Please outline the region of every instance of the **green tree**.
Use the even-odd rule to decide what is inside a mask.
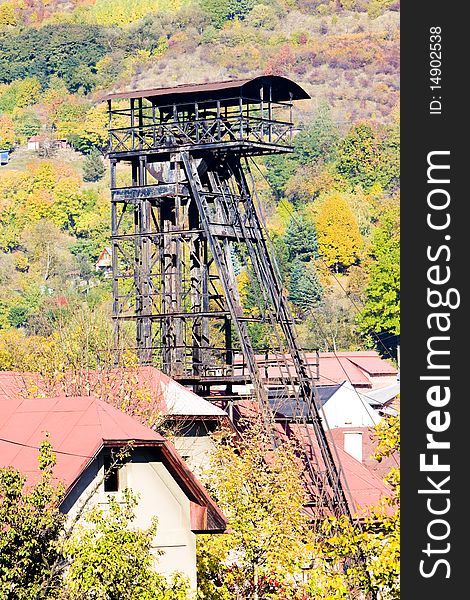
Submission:
[[[370,261],[368,282],[364,293],[365,299],[364,307],[358,318],[359,328],[364,332],[372,331],[376,333],[386,332],[396,335],[400,332],[400,259],[399,209],[398,199],[391,202],[383,214],[373,236],[372,245],[369,255]]]
[[[228,600],[234,598],[276,598],[284,600],[295,597],[302,587],[301,583],[294,579],[294,574],[299,575],[302,563],[307,553],[307,544],[311,536],[307,517],[303,510],[306,499],[306,492],[302,478],[302,465],[295,455],[294,447],[286,443],[272,452],[265,432],[255,424],[244,433],[242,440],[236,443],[228,433],[222,433],[217,441],[208,475],[208,485],[229,520],[229,533],[223,536],[199,536],[198,541],[198,573],[200,598],[214,600]]]
[[[56,75],[61,77],[70,91],[74,86],[74,75],[77,68],[83,65],[90,68],[94,68],[96,64],[107,52],[105,30],[101,27],[84,24],[65,23],[65,24],[46,25],[40,28],[26,28],[4,32],[0,32],[0,45],[2,49],[0,56],[0,82],[9,83],[16,80],[22,80],[28,78],[37,78],[43,86],[47,86],[52,76]]]
[[[293,214],[290,219],[287,226],[284,241],[286,248],[289,262],[298,259],[305,262],[318,257],[318,245],[316,229],[313,223],[300,214]]]
[[[357,261],[362,244],[362,238],[360,234],[357,221],[346,199],[339,193],[333,193],[325,198],[319,209],[316,224],[320,254],[330,268],[334,269],[336,272],[346,269]]]
[[[387,128],[381,127],[366,122],[354,125],[340,144],[338,150],[337,171],[354,187],[360,185],[366,193],[376,184],[380,184],[385,189],[392,191],[396,188],[399,174],[399,129],[398,122]]]
[[[43,597],[44,582],[51,580],[51,589],[57,589],[60,583],[53,577],[52,568],[59,556],[57,541],[65,520],[58,508],[63,489],[52,484],[52,477],[55,459],[48,439],[41,444],[39,455],[40,477],[38,482],[26,488],[26,477],[11,467],[0,469],[0,597],[5,598],[14,598],[18,600],[35,600]]]
[[[106,170],[102,156],[98,149],[92,149],[89,154],[85,158],[83,168],[83,177],[84,181],[90,182],[94,182],[100,180],[105,175]]]
[[[272,189],[277,200],[281,199],[284,193],[287,184],[290,178],[295,172],[298,166],[298,160],[291,154],[286,155],[282,154],[275,154],[264,159],[267,170],[266,174],[266,178]]]
[[[327,103],[322,103],[319,107],[314,119],[311,123],[306,125],[296,136],[294,140],[294,155],[302,165],[321,160],[326,161],[330,160],[334,157],[337,143],[339,138],[339,132],[331,117],[331,111]]]
[[[255,4],[255,0],[201,0],[203,9],[209,14],[212,24],[216,27],[221,28],[226,21],[237,19],[243,20],[249,13]]]
[[[297,258],[292,262],[291,266],[290,281],[288,291],[288,299],[304,313],[321,301],[323,290],[315,271],[313,268],[308,268],[304,262]]]

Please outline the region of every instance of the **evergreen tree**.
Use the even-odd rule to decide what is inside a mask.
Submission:
[[[92,149],[85,159],[83,167],[83,177],[84,181],[91,182],[97,181],[103,177],[105,173],[105,168],[103,160],[101,155],[99,151],[95,149]]]
[[[291,262],[297,258],[305,262],[318,257],[318,248],[317,233],[313,224],[301,215],[293,215],[287,226],[284,241],[287,248],[288,260]]]
[[[293,304],[304,312],[321,302],[323,290],[315,271],[307,268],[306,264],[297,258],[292,264],[289,289],[288,292],[288,298]]]
[[[305,165],[319,160],[326,161],[334,157],[339,135],[338,130],[331,118],[330,108],[326,103],[322,103],[312,123],[307,126],[295,137],[294,144],[294,155],[301,165]]]

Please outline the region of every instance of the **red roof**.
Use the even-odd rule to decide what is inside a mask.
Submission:
[[[362,432],[362,449],[363,455],[362,464],[370,471],[382,480],[392,467],[398,468],[400,463],[400,457],[399,453],[393,453],[390,457],[385,457],[379,462],[372,457],[377,449],[378,439],[373,428],[365,427],[361,428],[357,427],[339,427],[331,430],[331,434],[335,442],[336,447],[344,449],[344,436],[345,432],[356,431]]]
[[[56,479],[64,483],[66,491],[70,491],[91,460],[106,446],[124,446],[131,440],[134,446],[150,446],[160,449],[162,461],[193,503],[206,510],[191,510],[195,520],[192,524],[192,530],[225,530],[225,518],[202,486],[189,470],[172,445],[159,434],[108,404],[92,396],[80,397],[61,397],[48,398],[11,398],[0,403],[0,467],[12,466],[24,473],[31,483],[39,477],[38,449],[47,432],[57,459],[54,474]]]
[[[144,367],[119,369],[85,370],[76,374],[69,373],[54,384],[45,381],[40,375],[32,373],[0,372],[0,400],[7,398],[20,396],[84,396],[93,395],[118,407],[127,414],[147,423],[147,417],[153,414],[201,416],[223,417],[227,414],[195,394],[156,368],[148,366]]]
[[[54,475],[69,488],[76,480],[88,463],[106,443],[135,440],[136,444],[147,442],[157,445],[165,444],[165,439],[159,434],[146,427],[104,402],[88,395],[88,397],[67,397],[20,399],[0,403],[0,466],[12,465],[28,476],[34,476],[38,474],[37,449],[48,431],[50,435],[50,440],[57,455],[57,463]],[[11,440],[14,444],[3,440]]]
[[[319,363],[319,379],[316,383],[321,386],[336,385],[348,380],[354,387],[363,388],[374,388],[380,378],[397,376],[398,371],[394,366],[384,359],[375,351],[358,351],[356,352],[320,352],[317,359],[316,353],[305,353],[306,362],[310,367],[314,375],[316,371],[316,364]],[[273,380],[281,377],[286,378],[294,374],[292,359],[290,355],[279,355],[269,354],[266,361],[266,355],[257,355],[256,359],[260,367],[262,376]],[[235,363],[240,370],[244,361],[241,356],[236,356]],[[384,384],[382,379],[378,385]]]
[[[357,514],[362,517],[366,515],[370,507],[377,505],[382,497],[390,495],[390,490],[379,476],[344,451],[341,445],[337,443],[335,439],[331,437],[330,431],[327,431],[327,439],[331,449],[336,466],[341,475],[341,480],[352,514]],[[324,464],[312,425],[304,426],[290,423],[285,430],[279,422],[276,427],[281,439],[295,438],[301,441],[303,446],[313,463],[319,465],[320,469],[324,470]],[[248,421],[259,417],[260,413],[256,402],[243,401],[237,403],[236,411],[240,418]],[[317,492],[313,484],[307,481],[307,485],[312,488],[313,495]],[[317,511],[314,516],[324,516],[324,510],[318,513],[318,509],[312,509]]]

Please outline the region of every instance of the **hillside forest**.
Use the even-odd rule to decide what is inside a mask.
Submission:
[[[312,96],[296,105],[293,119],[298,127],[293,153],[257,159],[254,176],[288,296],[299,325],[300,340],[304,348],[330,351],[375,348],[388,358],[395,357],[399,331],[399,31],[398,2],[386,0],[0,0],[0,150],[9,151],[9,163],[0,166],[0,369],[28,370],[81,360],[93,366],[98,351],[111,342],[110,279],[95,265],[101,253],[109,245],[110,227],[109,176],[106,158],[106,109],[101,97],[110,91],[242,78],[264,74],[285,75],[298,83]],[[86,335],[87,357],[78,356]],[[254,302],[254,295],[246,293],[245,302]]]
[[[83,369],[113,365],[113,328],[111,316],[111,277],[98,261],[110,244],[110,184],[106,106],[101,99],[110,92],[269,75],[287,76],[304,88],[312,98],[297,102],[293,113],[296,130],[291,153],[255,158],[252,168],[260,202],[303,348],[330,351],[376,349],[385,359],[397,361],[399,353],[399,2],[395,0],[0,0],[0,371],[38,372],[51,385]],[[307,500],[297,445],[285,443],[275,450],[255,427],[235,444],[231,431],[214,435],[216,449],[204,483],[230,521],[228,535],[201,535],[197,547],[198,599],[217,600],[285,600],[373,598],[399,600],[399,470],[393,467],[385,478],[390,492],[359,528],[347,519],[324,520],[321,532],[314,532],[304,510]],[[25,492],[25,477],[11,468],[0,469],[0,596],[19,600],[104,598],[188,600],[187,582],[177,575],[169,582],[152,569],[149,549],[158,524],[139,532],[132,527],[137,499],[129,494],[122,503],[111,501],[109,514],[97,509],[86,514],[87,526],[68,536],[59,509],[63,491],[52,484],[55,455],[47,438],[39,450],[40,481]],[[131,414],[152,427],[160,426],[153,406],[132,378],[110,402],[126,412],[142,404],[147,412]],[[377,426],[378,445],[374,457],[379,462],[399,454],[399,417],[390,417]],[[237,276],[245,310],[255,307],[258,293],[243,268]],[[124,354],[125,366],[136,366],[135,354]]]

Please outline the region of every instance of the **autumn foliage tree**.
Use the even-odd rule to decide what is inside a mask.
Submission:
[[[363,241],[359,231],[357,220],[348,203],[341,193],[332,193],[324,199],[318,211],[316,223],[320,255],[329,267],[337,272],[346,270],[358,260]]]
[[[236,441],[226,432],[218,439],[207,477],[207,485],[229,520],[228,533],[223,536],[200,536],[198,544],[199,597],[212,600],[275,598],[285,600],[296,597],[304,586],[300,580],[301,567],[307,551],[306,543],[310,536],[307,517],[302,508],[306,501],[306,492],[302,479],[302,466],[296,457],[292,445],[286,444],[272,451],[267,437],[260,427],[254,425],[245,432],[241,441]]]
[[[0,115],[0,150],[10,150],[13,148],[15,141],[15,137],[14,124],[10,116],[6,114],[2,114],[4,115]]]
[[[58,539],[64,523],[64,518],[58,507],[62,492],[62,488],[52,482],[55,459],[50,443],[47,439],[41,444],[39,455],[40,480],[32,486],[26,487],[26,479],[24,475],[12,467],[0,469],[0,597],[5,598],[15,598],[19,600],[34,600],[44,598],[45,583],[50,580],[51,588],[57,588],[58,583],[55,579],[51,580],[52,568],[59,556]]]

